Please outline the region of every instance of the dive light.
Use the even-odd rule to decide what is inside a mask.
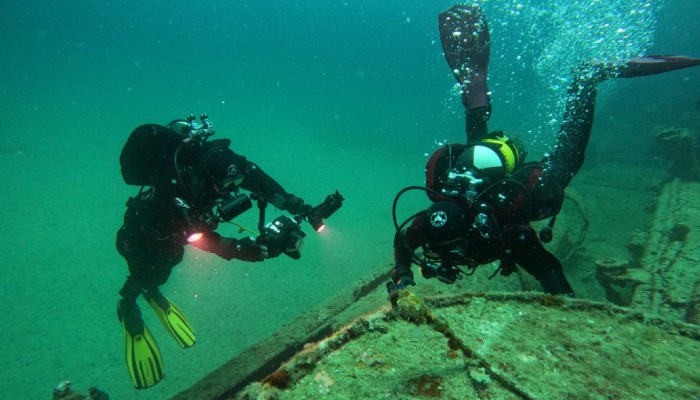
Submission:
[[[222,221],[228,222],[232,219],[240,215],[252,207],[252,203],[249,197],[245,194],[241,194],[230,198],[218,205],[217,209],[219,217]]]
[[[308,221],[316,232],[320,232],[326,228],[323,220],[329,217],[342,207],[342,202],[344,201],[344,197],[336,190],[335,194],[328,195],[324,201],[316,207],[312,208],[306,217]]]
[[[187,227],[186,231],[184,233],[186,238],[188,242],[193,242],[198,240],[204,235],[196,226],[193,222],[190,213],[191,208],[190,208],[189,204],[179,197],[175,197],[173,200],[177,208]]]

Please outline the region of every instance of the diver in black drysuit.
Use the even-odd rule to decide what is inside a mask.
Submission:
[[[186,120],[176,120],[167,125],[147,124],[137,127],[130,135],[120,155],[121,172],[126,184],[142,186],[139,193],[128,200],[123,224],[116,236],[116,248],[128,263],[129,275],[119,293],[122,297],[118,304],[117,315],[123,327],[126,365],[135,388],[146,389],[160,382],[165,376],[162,355],[155,339],[142,317],[137,301],[142,294],[168,332],[182,348],[192,347],[196,342],[195,330],[180,309],[159,291],[159,287],[167,281],[173,268],[182,261],[186,244],[190,245],[228,260],[234,259],[255,262],[285,254],[294,259],[300,258],[300,249],[305,233],[298,228],[301,221],[306,220],[316,229],[323,228],[323,221],[342,206],[343,196],[337,191],[316,207],[309,206],[300,198],[289,193],[257,165],[231,150],[229,139],[207,140],[215,133],[207,116],[202,114],[200,125],[192,115]],[[240,239],[224,237],[216,231],[220,222],[229,221],[252,207],[251,199],[256,200],[259,210],[258,238],[245,237]],[[269,204],[294,216],[281,215],[264,225],[265,208]],[[241,190],[250,192],[250,196],[243,194]]]
[[[229,149],[229,140],[222,139],[207,142],[202,145],[184,145],[180,151],[177,170],[174,162],[169,162],[153,176],[153,185],[128,200],[123,226],[118,231],[116,245],[119,252],[127,261],[130,274],[121,290],[120,312],[136,307],[136,299],[140,294],[157,293],[157,288],[167,281],[173,268],[182,261],[185,245],[189,244],[207,252],[213,253],[226,260],[237,259],[250,262],[263,261],[267,256],[267,248],[248,237],[239,239],[222,237],[216,230],[218,221],[210,214],[218,201],[229,199],[232,191],[241,189],[254,193],[280,210],[286,210],[295,215],[302,214],[312,208],[301,199],[289,193],[257,165]],[[182,205],[174,202],[175,198],[182,199],[189,208],[188,212],[203,235],[201,239],[191,242],[187,241],[188,222],[183,213]],[[150,124],[140,126],[136,130],[178,131],[177,126],[182,125],[182,121],[177,120],[166,127]],[[178,132],[182,140],[186,142],[186,135]]]
[[[467,144],[450,144],[435,152],[426,166],[426,184],[429,198],[434,202],[427,210],[417,214],[406,230],[398,229],[394,241],[395,265],[387,288],[390,293],[416,284],[410,266],[413,261],[420,265],[424,278],[436,277],[446,283],[453,283],[462,271],[457,266],[465,265],[472,269],[480,265],[500,260],[500,274],[509,276],[519,265],[537,279],[546,293],[574,296],[574,292],[564,275],[560,261],[544,247],[540,238],[551,241],[551,229],[564,200],[564,190],[582,166],[592,127],[597,84],[609,78],[645,76],[700,65],[700,60],[681,56],[654,56],[635,58],[614,63],[586,63],[575,69],[572,85],[568,88],[565,112],[554,151],[539,162],[523,163],[524,153],[521,147],[508,139],[500,132],[488,132],[487,123],[492,111],[487,86],[487,72],[490,40],[486,18],[478,6],[456,5],[440,15],[439,22],[441,40],[446,59],[462,89],[462,101],[466,111]],[[479,169],[476,149],[490,150],[501,159],[502,168]],[[448,172],[471,176],[474,183],[469,200],[464,194],[466,190],[455,190]],[[550,218],[550,222],[538,237],[529,222]],[[420,246],[430,263],[422,260],[414,253]]]

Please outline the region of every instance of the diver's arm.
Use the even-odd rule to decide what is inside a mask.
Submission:
[[[405,242],[405,232],[396,232],[394,243],[394,267],[392,270],[392,281],[396,284],[403,283],[405,287],[407,281],[413,282],[413,273],[411,270],[412,256],[411,249],[407,248]]]
[[[430,231],[427,214],[421,214],[405,230],[397,232],[394,239],[394,258],[395,264],[392,273],[392,281],[397,285],[415,285],[413,271],[412,273],[411,266],[415,249],[427,242]]]
[[[254,240],[250,238],[244,238],[238,239],[223,237],[218,232],[210,231],[205,233],[201,238],[190,243],[195,247],[206,252],[215,254],[226,260],[236,259],[249,262],[262,261],[267,257],[267,247],[256,244]]]
[[[302,199],[287,192],[282,186],[266,173],[256,164],[246,160],[244,171],[244,178],[239,187],[258,195],[264,200],[281,210],[286,210],[293,214],[297,214],[302,213],[311,207],[305,204]]]

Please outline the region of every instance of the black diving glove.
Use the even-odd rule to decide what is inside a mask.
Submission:
[[[306,216],[310,213],[313,207],[311,205],[305,204],[304,200],[294,195],[290,195],[285,202],[283,208],[294,215],[302,215]]]
[[[416,286],[412,276],[402,276],[398,279],[394,278],[386,283],[386,286],[388,294],[388,299],[392,306],[392,307],[396,307],[398,302],[399,296],[399,291],[404,290],[409,286]]]
[[[233,258],[239,259],[239,260],[252,262],[261,261],[268,257],[268,250],[266,246],[257,244],[254,239],[247,237],[235,241],[234,245]]]
[[[414,286],[416,285],[412,277],[408,276],[403,276],[395,280],[391,280],[386,283],[387,291],[390,295],[397,291],[406,289],[409,286]]]

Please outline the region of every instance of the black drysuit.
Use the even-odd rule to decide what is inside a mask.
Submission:
[[[216,232],[217,222],[212,210],[220,200],[230,199],[232,194],[220,190],[222,176],[234,176],[240,188],[254,193],[278,208],[297,213],[304,201],[286,192],[278,183],[255,164],[229,149],[227,140],[216,140],[202,144],[184,144],[178,152],[177,168],[172,157],[160,172],[153,186],[128,200],[123,226],[117,232],[116,245],[119,253],[126,259],[130,273],[120,293],[127,302],[135,301],[141,293],[155,290],[169,279],[172,268],[182,261],[190,227],[193,222],[204,237],[189,244],[228,260],[235,258],[248,261],[262,261],[259,249],[249,238],[241,240],[223,237]],[[176,197],[183,200],[190,206],[187,219],[183,214],[183,210],[175,202]]]

